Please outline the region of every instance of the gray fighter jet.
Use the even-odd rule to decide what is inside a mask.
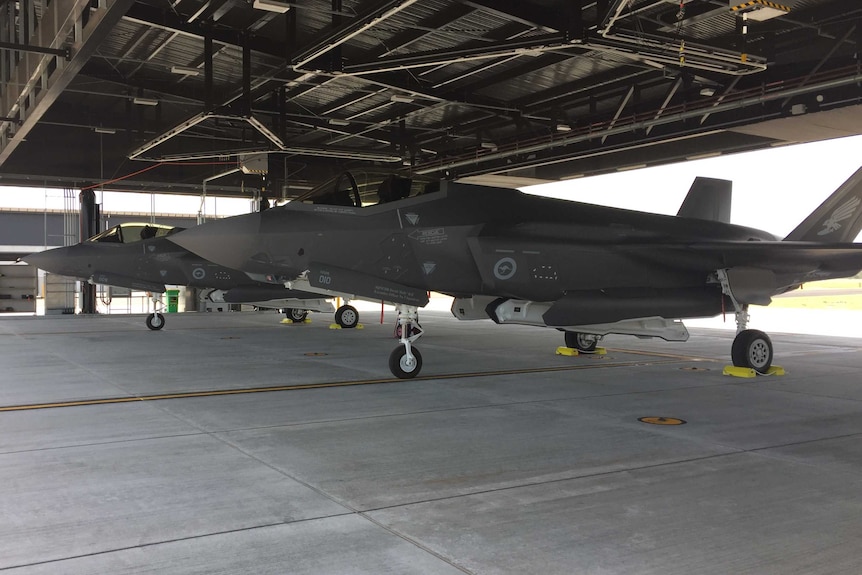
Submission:
[[[247,303],[267,307],[286,308],[286,316],[295,321],[304,320],[308,310],[319,311],[331,311],[332,305],[318,294],[297,290],[288,290],[282,285],[254,281],[241,271],[230,269],[203,259],[167,240],[171,236],[184,228],[143,223],[128,223],[115,226],[76,245],[37,252],[24,257],[23,261],[52,273],[77,278],[95,283],[152,292],[154,301],[154,312],[146,317],[146,325],[153,330],[158,330],[165,326],[165,317],[157,311],[161,306],[160,297],[166,290],[166,284],[224,290],[224,301],[228,303]],[[359,315],[342,313],[340,317],[347,317],[348,326]]]
[[[516,190],[443,182],[438,189],[407,197],[409,186],[384,182],[378,204],[360,207],[358,199],[331,197],[291,202],[282,207],[208,223],[171,236],[169,240],[207,259],[291,286],[301,280],[315,289],[333,289],[395,304],[399,312],[400,344],[391,354],[389,364],[393,374],[404,379],[418,374],[423,360],[413,343],[423,334],[416,322],[418,308],[427,304],[429,289],[455,297],[452,313],[459,318],[552,327],[564,331],[567,345],[589,352],[605,334],[618,333],[684,342],[689,334],[679,319],[715,316],[727,311],[735,313],[738,330],[731,353],[734,364],[767,373],[773,358],[772,344],[765,333],[747,328],[749,304],[768,305],[773,296],[798,288],[803,282],[856,275],[862,268],[862,244],[851,243],[862,228],[862,167],[783,241],[767,232],[726,223],[728,209],[711,215],[690,207],[674,217],[531,196]]]

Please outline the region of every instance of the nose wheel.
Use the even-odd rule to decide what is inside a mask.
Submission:
[[[153,312],[146,317],[145,322],[148,328],[155,331],[162,329],[166,323],[164,315],[158,311],[164,307],[160,294],[151,294],[151,298],[153,305]]]
[[[398,313],[398,326],[395,331],[399,336],[400,345],[393,350],[389,358],[389,364],[390,370],[395,377],[402,379],[414,378],[420,372],[422,365],[422,357],[418,349],[412,345],[424,332],[417,323],[418,311],[415,306],[400,305],[396,306]]]
[[[408,379],[413,377],[418,374],[422,366],[422,356],[416,347],[411,348],[411,354],[408,356],[406,348],[398,347],[391,352],[389,359],[389,366],[392,374],[401,379]]]

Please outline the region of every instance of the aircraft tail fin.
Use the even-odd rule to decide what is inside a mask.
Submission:
[[[716,221],[730,224],[732,190],[732,181],[702,177],[697,177],[691,187],[677,214],[680,217],[693,218]]]
[[[784,241],[841,242],[853,242],[862,229],[862,166],[851,176],[796,228],[786,237]]]

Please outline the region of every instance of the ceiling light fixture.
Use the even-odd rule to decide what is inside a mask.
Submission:
[[[556,131],[561,132],[570,132],[572,129],[570,125],[562,123],[560,123],[556,125]]]
[[[160,102],[156,99],[141,97],[133,97],[133,103],[138,105],[153,106],[157,106]]]
[[[285,13],[290,10],[290,5],[276,0],[254,0],[253,7],[256,9],[279,13]]]
[[[112,128],[102,127],[94,127],[93,130],[95,133],[104,134],[115,134],[116,130]]]
[[[182,66],[172,66],[170,69],[171,73],[189,76],[196,76],[200,75],[201,71],[199,68],[190,67]]]
[[[706,97],[710,97],[714,96],[716,92],[715,88],[711,87],[705,87],[700,90],[700,95]]]
[[[390,101],[396,103],[412,103],[414,100],[414,98],[409,96],[396,94],[390,97]]]
[[[347,126],[351,123],[347,120],[346,120],[335,118],[330,118],[328,121],[329,124],[335,126]]]

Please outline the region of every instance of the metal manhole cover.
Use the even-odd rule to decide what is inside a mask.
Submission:
[[[675,418],[661,417],[656,417],[653,416],[649,417],[643,417],[638,419],[638,421],[649,424],[658,425],[682,425],[688,422],[683,420]]]

